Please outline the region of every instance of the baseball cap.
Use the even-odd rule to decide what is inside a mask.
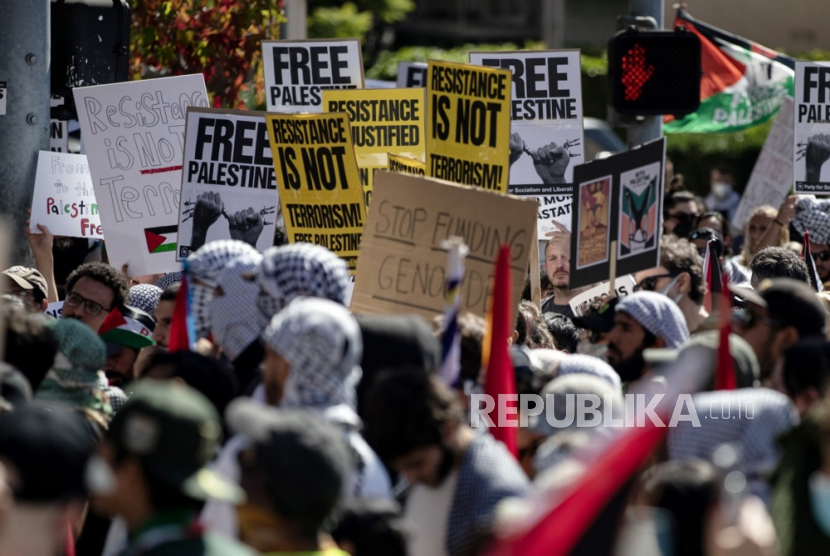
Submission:
[[[154,319],[147,313],[137,308],[126,305],[120,305],[112,310],[99,329],[99,335],[106,345],[108,357],[117,355],[125,346],[136,350],[155,344],[152,335],[156,324]]]
[[[48,290],[47,283],[43,275],[37,270],[32,268],[20,266],[13,266],[2,273],[25,290],[38,290],[45,299],[48,295]]]
[[[614,326],[614,316],[616,306],[620,299],[619,297],[613,297],[604,304],[595,312],[591,312],[581,316],[572,318],[574,325],[580,328],[602,333],[608,333]]]
[[[38,403],[30,403],[19,407],[11,412],[0,415],[0,458],[14,467],[9,481],[16,499],[43,503],[56,502],[84,496],[84,475],[87,462],[95,447],[94,437],[86,428],[82,418],[78,413],[60,408],[48,407]]]
[[[221,439],[221,427],[218,414],[206,397],[188,386],[164,381],[141,381],[133,389],[133,393],[113,419],[106,435],[109,441],[140,460],[150,474],[156,479],[194,499],[201,500],[212,498],[238,503],[244,499],[244,494],[240,488],[206,467],[211,460]]]
[[[729,285],[730,290],[736,295],[750,303],[767,309],[769,317],[785,325],[796,327],[801,337],[820,335],[824,333],[827,314],[815,291],[806,283],[790,278],[775,278],[762,281],[757,290]]]

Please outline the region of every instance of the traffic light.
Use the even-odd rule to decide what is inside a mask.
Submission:
[[[680,116],[696,111],[700,104],[701,46],[698,37],[692,33],[681,29],[674,31],[646,31],[631,29],[616,34],[608,43],[608,73],[611,105],[618,114],[630,116],[645,116],[669,114]]]

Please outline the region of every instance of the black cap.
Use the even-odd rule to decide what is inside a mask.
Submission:
[[[579,317],[574,317],[572,321],[574,325],[580,328],[602,333],[608,333],[614,326],[614,322],[615,308],[620,299],[619,297],[612,298],[595,312],[588,313]]]
[[[769,317],[785,325],[792,326],[796,328],[802,338],[812,336],[824,334],[827,314],[815,291],[805,282],[789,278],[776,278],[762,281],[756,290],[738,287],[730,285],[730,290],[736,295],[744,299],[748,302],[767,309]]]
[[[38,403],[30,403],[17,408],[11,412],[0,415],[0,458],[12,466],[10,481],[16,499],[32,502],[56,502],[84,496],[84,479],[87,462],[95,447],[94,439],[89,433],[80,414],[59,408],[47,407]]]

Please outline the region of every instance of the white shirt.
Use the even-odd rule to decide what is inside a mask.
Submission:
[[[418,485],[414,486],[410,492],[404,511],[404,517],[407,523],[410,534],[408,538],[408,556],[447,556],[446,539],[449,515],[453,500],[458,479],[458,471],[453,471],[438,488],[433,489]]]

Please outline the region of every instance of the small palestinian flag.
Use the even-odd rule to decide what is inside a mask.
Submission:
[[[145,347],[156,344],[152,338],[152,330],[140,321],[150,319],[149,315],[130,307],[123,306],[113,308],[99,329],[99,335],[103,341],[139,350]]]
[[[665,133],[706,133],[739,131],[765,122],[777,113],[785,96],[794,94],[794,66],[795,60],[746,39],[733,35],[694,19],[684,9],[678,9],[675,26],[683,26],[689,31],[697,35],[701,42],[701,103],[698,110],[678,120],[666,115],[664,129]]]
[[[163,226],[145,229],[144,231],[148,252],[154,254],[175,251],[177,247],[177,225]]]

